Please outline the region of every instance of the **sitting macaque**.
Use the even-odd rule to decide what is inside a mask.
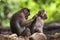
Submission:
[[[30,10],[27,8],[22,8],[22,9],[15,13],[12,17],[10,21],[10,26],[12,33],[16,33],[18,36],[23,35],[21,36],[26,36],[30,35],[30,31],[28,27],[30,24],[31,26],[31,24],[33,20],[29,20],[31,21],[27,20],[27,19],[30,14]]]
[[[42,33],[43,33],[43,30],[44,20],[48,18],[47,17],[45,10],[41,10],[37,13],[39,14],[37,14],[33,17],[34,21],[32,22],[30,28],[29,26],[31,33],[32,34],[37,32]]]

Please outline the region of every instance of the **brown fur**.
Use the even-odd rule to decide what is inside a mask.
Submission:
[[[32,21],[33,20],[29,21],[27,19],[29,15],[30,15],[30,13],[29,9],[25,8],[22,8],[22,9],[15,13],[12,17],[10,21],[10,26],[12,33],[16,33],[18,36],[23,35],[24,36],[28,36],[30,34],[27,34],[31,31],[28,29],[29,24],[30,25]],[[29,32],[26,32],[27,31]]]
[[[33,18],[34,20],[31,24],[30,28],[31,34],[35,33],[36,32],[43,33],[43,30],[44,20],[47,19],[47,16],[44,10],[41,10],[37,13],[39,14],[36,14]]]

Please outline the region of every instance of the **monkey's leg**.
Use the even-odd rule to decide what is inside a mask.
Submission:
[[[31,35],[30,30],[29,28],[26,28],[22,33],[23,36],[30,36]]]

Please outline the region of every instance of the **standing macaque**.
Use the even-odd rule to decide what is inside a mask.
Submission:
[[[39,33],[43,33],[43,30],[44,20],[48,18],[47,17],[45,10],[41,10],[37,13],[39,14],[37,14],[33,17],[34,21],[32,22],[30,28],[29,26],[31,33],[32,34],[38,32]]]
[[[16,33],[18,36],[23,35],[21,36],[26,36],[30,35],[30,31],[28,27],[30,24],[31,26],[31,24],[33,20],[29,21],[27,19],[30,14],[30,10],[27,8],[22,8],[22,9],[15,13],[12,17],[10,21],[10,26],[12,33]]]

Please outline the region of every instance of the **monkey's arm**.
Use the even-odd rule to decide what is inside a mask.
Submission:
[[[26,21],[24,20],[21,24],[25,26],[27,26],[31,25],[31,24],[33,21],[34,20]]]
[[[25,27],[22,27],[19,22],[20,21],[16,21],[16,30],[18,31],[18,35],[20,35],[25,29]]]
[[[34,21],[32,20],[27,20],[24,15],[25,14],[21,14],[21,18],[23,18],[19,20],[21,20],[21,25],[23,26],[27,26],[32,25],[30,24]]]

